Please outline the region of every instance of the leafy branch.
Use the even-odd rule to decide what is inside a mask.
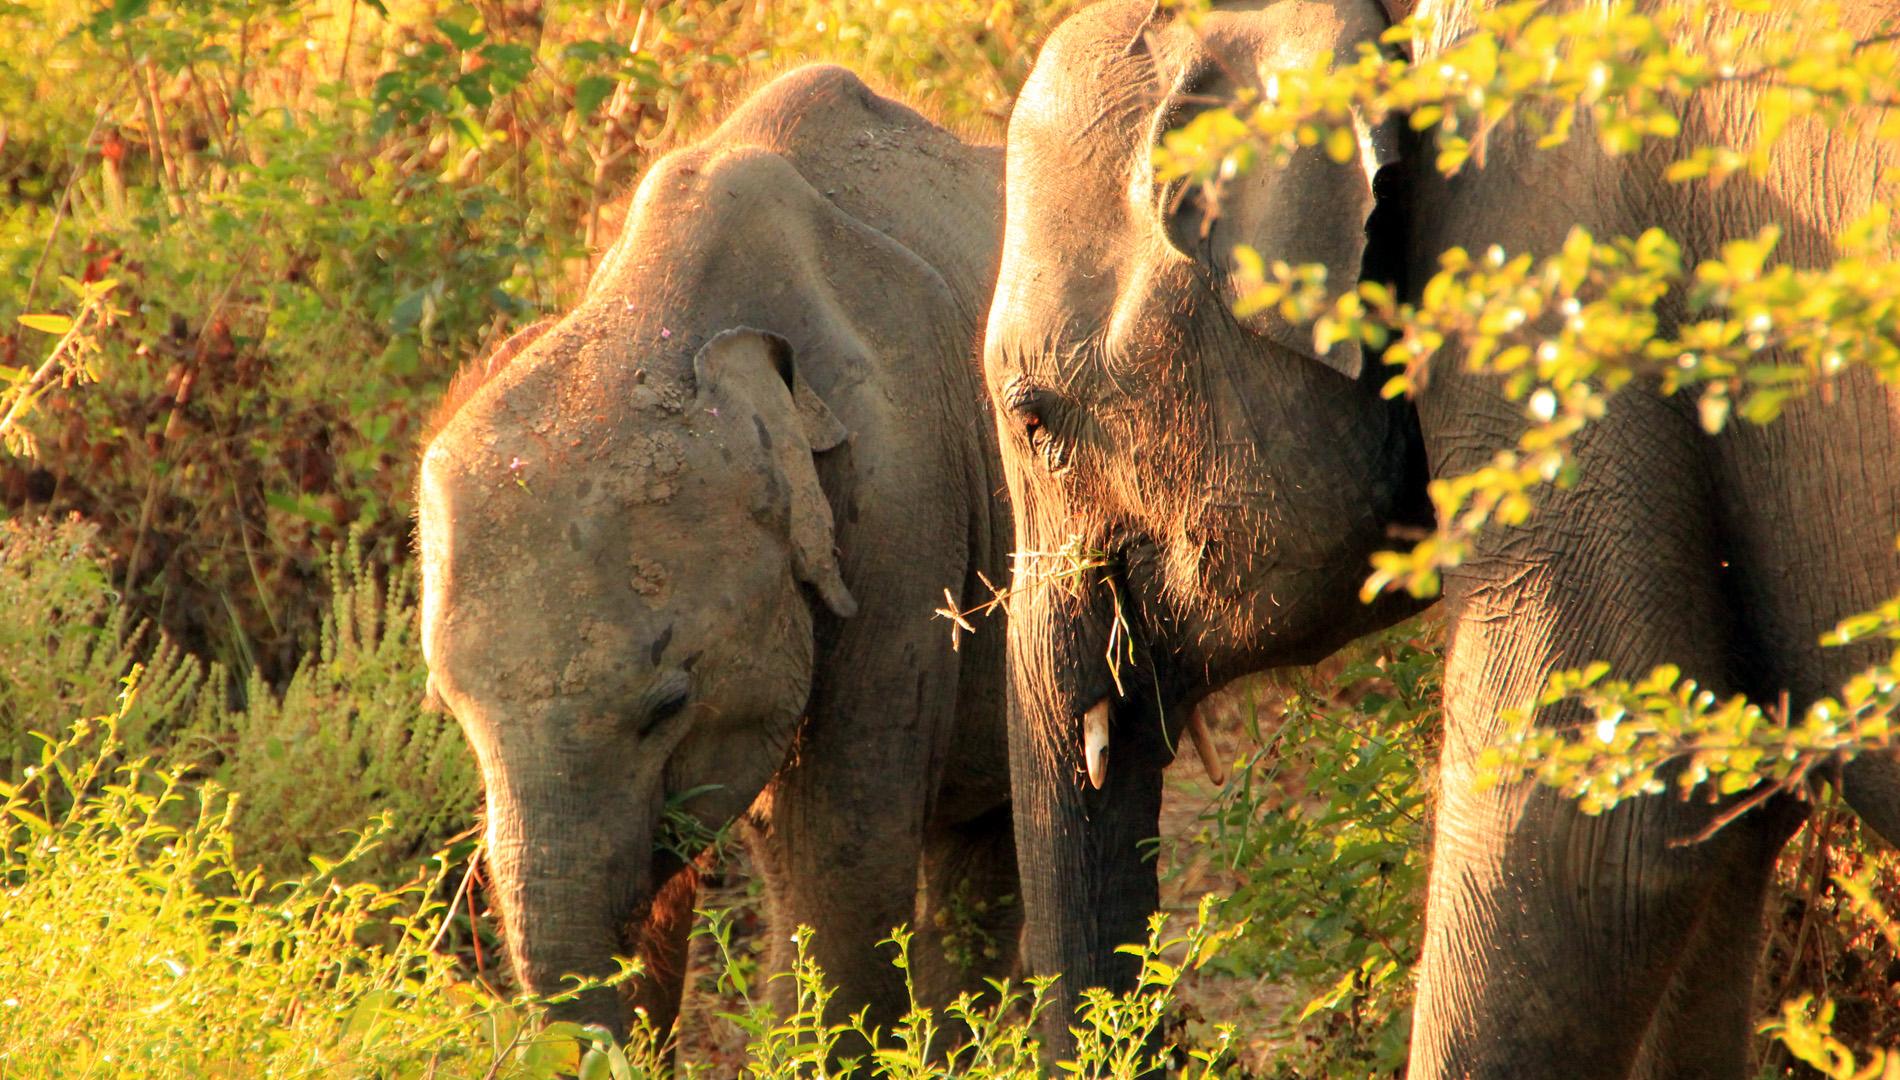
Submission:
[[[0,436],[0,444],[12,453],[30,455],[37,453],[33,437],[17,426],[44,394],[57,386],[98,381],[100,345],[95,333],[128,313],[112,304],[111,295],[119,283],[114,279],[86,282],[62,275],[61,282],[80,301],[75,315],[27,314],[18,316],[19,324],[41,333],[58,336],[53,348],[35,370],[0,365]]]
[[[1749,793],[1717,817],[1697,841],[1779,792],[1798,792],[1813,776],[1859,754],[1884,750],[1893,744],[1895,707],[1900,707],[1900,651],[1849,680],[1837,696],[1820,699],[1794,717],[1785,700],[1768,710],[1737,695],[1722,700],[1671,665],[1660,665],[1638,682],[1609,679],[1609,665],[1601,662],[1552,674],[1536,705],[1541,710],[1568,702],[1583,709],[1588,718],[1581,728],[1534,725],[1529,710],[1508,711],[1500,717],[1508,733],[1481,754],[1479,768],[1486,784],[1511,783],[1527,776],[1578,800],[1584,813],[1599,814],[1632,797],[1667,792],[1664,768],[1677,768],[1672,781],[1681,798],[1700,790],[1709,800]],[[1845,620],[1824,638],[1825,645],[1845,645],[1878,638],[1900,640],[1899,599],[1876,611]]]

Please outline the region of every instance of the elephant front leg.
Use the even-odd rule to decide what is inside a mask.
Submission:
[[[1619,677],[1638,677],[1671,661],[1719,696],[1734,688],[1729,620],[1707,523],[1714,514],[1708,495],[1687,482],[1664,498],[1651,493],[1654,477],[1696,478],[1699,447],[1691,425],[1650,399],[1627,394],[1582,445],[1579,485],[1542,496],[1533,530],[1500,530],[1480,536],[1480,555],[1446,578],[1453,633],[1445,676],[1445,736],[1409,1074],[1416,1080],[1514,1078],[1740,1077],[1749,1062],[1752,996],[1766,890],[1776,854],[1800,815],[1785,799],[1756,809],[1698,841],[1727,806],[1669,794],[1628,800],[1604,815],[1590,817],[1553,788],[1520,783],[1489,785],[1479,756],[1503,735],[1498,714],[1536,701],[1551,671],[1605,660]],[[1580,725],[1581,710],[1559,707],[1538,712],[1540,725]]]
[[[690,865],[679,870],[658,890],[646,921],[637,930],[636,945],[645,973],[630,986],[630,1000],[637,1016],[643,1014],[655,1040],[671,1039],[681,1009],[698,882],[697,867]]]
[[[887,1033],[911,1007],[909,990],[892,948],[878,945],[898,927],[914,927],[926,819],[956,701],[955,657],[935,626],[917,627],[911,646],[886,626],[853,625],[814,691],[811,712],[789,760],[755,809],[751,846],[766,876],[775,970],[786,970],[792,957],[792,934],[801,925],[813,930],[808,949],[836,993],[826,1019],[837,1023],[864,1009],[867,1024]],[[864,1054],[870,1049],[860,1041],[837,1048],[840,1057]],[[792,987],[780,979],[773,986],[779,1005],[787,1004]],[[908,665],[891,664],[892,655],[909,657]]]
[[[1550,788],[1501,787],[1478,792],[1468,769],[1446,770],[1432,874],[1409,1076],[1424,1078],[1735,1078],[1745,1075],[1750,1057],[1752,993],[1763,928],[1763,907],[1772,867],[1794,819],[1785,801],[1752,811],[1697,845],[1672,846],[1707,829],[1724,806],[1680,802],[1673,794],[1633,800],[1602,816],[1587,816]]]

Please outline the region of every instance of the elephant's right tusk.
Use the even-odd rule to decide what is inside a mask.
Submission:
[[[1209,779],[1217,786],[1223,786],[1227,778],[1225,769],[1215,748],[1200,709],[1197,705],[1190,714],[1187,723],[1188,731],[1198,756]]]
[[[1093,788],[1100,789],[1105,781],[1107,764],[1109,716],[1110,708],[1108,699],[1104,698],[1088,710],[1083,719],[1084,743],[1086,765],[1089,781]]]

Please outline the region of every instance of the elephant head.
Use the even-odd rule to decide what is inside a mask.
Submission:
[[[420,485],[420,540],[424,579],[423,644],[434,694],[457,716],[477,754],[488,791],[488,861],[516,973],[536,993],[559,991],[566,975],[607,976],[664,882],[695,854],[691,837],[720,829],[746,809],[785,759],[812,684],[814,619],[851,616],[856,607],[833,554],[833,521],[813,457],[839,444],[847,433],[801,376],[790,344],[771,333],[734,327],[696,344],[651,320],[631,320],[621,299],[598,292],[581,308],[547,330],[454,411],[424,453]],[[628,1011],[609,991],[586,994],[556,1013],[626,1031]],[[678,830],[681,813],[703,828]]]
[[[1220,683],[1253,670],[1312,661],[1415,608],[1404,598],[1363,605],[1356,596],[1374,551],[1393,545],[1398,528],[1429,521],[1422,453],[1410,407],[1380,398],[1377,377],[1350,342],[1319,352],[1310,331],[1271,312],[1249,320],[1235,317],[1235,247],[1247,243],[1269,260],[1323,264],[1338,289],[1402,250],[1393,172],[1395,130],[1362,130],[1356,159],[1341,165],[1316,146],[1279,165],[1264,162],[1212,193],[1157,183],[1150,155],[1164,133],[1244,90],[1270,94],[1273,69],[1353,57],[1357,43],[1376,40],[1385,18],[1372,0],[1299,0],[1221,7],[1195,20],[1141,0],[1111,0],[1069,20],[1049,40],[1012,114],[1007,153],[1007,222],[1000,278],[987,329],[984,360],[1016,516],[1018,563],[1010,610],[1011,758],[1033,970],[1061,974],[1066,1004],[1085,986],[1128,987],[1136,969],[1115,947],[1140,938],[1157,894],[1145,842],[1156,834],[1161,772],[1194,705]]]

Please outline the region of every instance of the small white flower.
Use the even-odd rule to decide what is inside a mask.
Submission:
[[[1614,740],[1618,725],[1616,718],[1607,716],[1599,719],[1596,726],[1595,733],[1598,740],[1607,745]]]

